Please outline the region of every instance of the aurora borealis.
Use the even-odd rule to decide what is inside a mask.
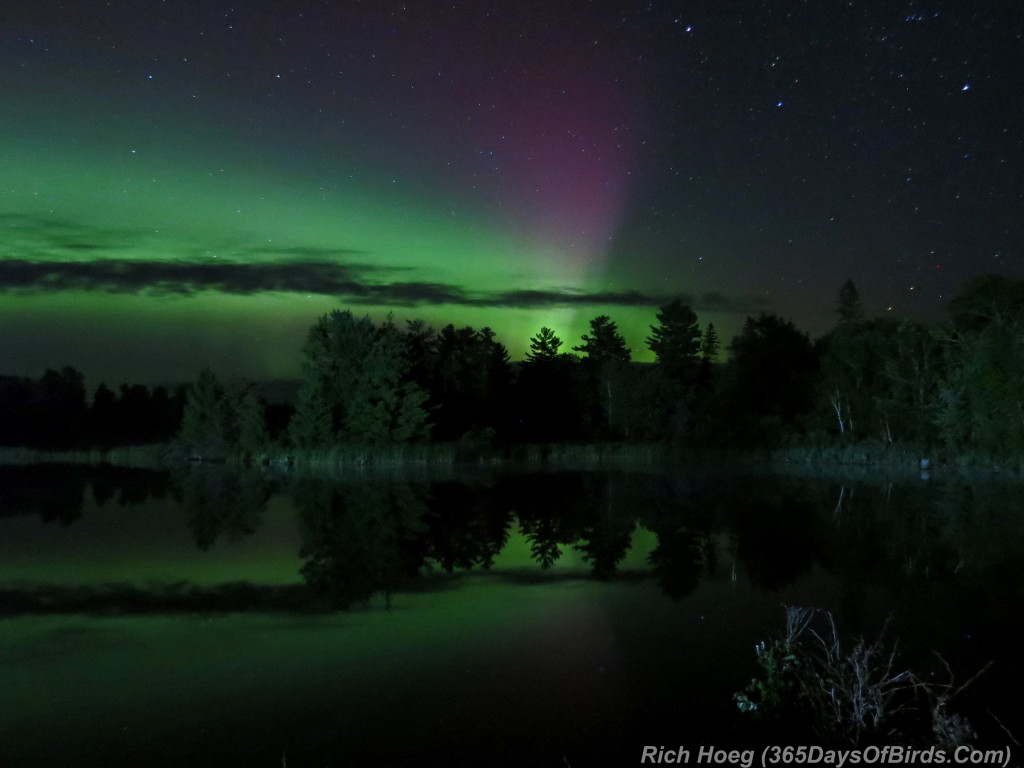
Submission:
[[[992,272],[1023,274],[1024,196],[1024,22],[1019,11],[961,3],[649,2],[592,3],[166,2],[63,3],[43,0],[6,6],[0,18],[0,373],[30,375],[68,363],[98,381],[182,381],[207,364],[224,373],[258,378],[296,376],[304,333],[317,316],[336,308],[443,324],[491,326],[517,358],[541,325],[552,326],[571,347],[597,313],[615,318],[638,359],[658,304],[682,296],[728,340],[749,312],[778,312],[815,336],[831,326],[838,286],[854,278],[868,310],[935,317],[967,277]]]

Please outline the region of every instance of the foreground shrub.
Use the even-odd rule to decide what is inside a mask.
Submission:
[[[922,742],[945,748],[969,744],[977,735],[968,720],[950,709],[950,702],[982,673],[957,686],[949,666],[942,661],[948,675],[948,683],[926,682],[920,675],[900,665],[897,642],[886,642],[884,634],[872,643],[860,638],[849,648],[842,643],[831,612],[813,608],[786,606],[786,634],[782,639],[758,643],[755,647],[762,675],[733,697],[741,711],[764,717],[799,718],[808,721],[818,736],[826,742],[861,744],[873,741],[897,739]]]

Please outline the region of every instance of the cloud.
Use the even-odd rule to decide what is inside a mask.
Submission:
[[[372,287],[357,276],[368,269],[323,262],[306,262],[244,263],[211,260],[206,262],[109,259],[70,262],[38,261],[8,259],[0,261],[0,285],[5,292],[37,293],[75,290],[120,293],[187,296],[210,290],[231,294],[248,295],[269,292],[334,294],[360,296],[370,294]]]
[[[700,297],[657,295],[634,290],[588,292],[570,288],[539,290],[469,291],[461,286],[435,282],[405,281],[395,279],[411,269],[316,260],[278,260],[243,262],[233,260],[169,261],[118,259],[95,259],[87,261],[65,261],[13,259],[0,259],[0,293],[29,294],[76,291],[134,294],[190,296],[209,291],[235,295],[252,295],[260,293],[296,293],[329,295],[352,304],[382,306],[452,305],[501,308],[536,309],[561,306],[657,307],[677,298],[699,310],[748,313],[765,309],[767,303],[756,297],[729,298],[719,293],[708,293]]]
[[[353,305],[398,307],[457,305],[485,308],[532,309],[581,306],[658,307],[678,298],[698,310],[750,314],[767,309],[768,303],[763,297],[729,297],[715,291],[701,296],[655,294],[634,290],[589,292],[567,287],[489,291],[472,291],[456,284],[410,280],[416,269],[368,262],[369,252],[355,249],[299,245],[238,245],[210,251],[199,257],[197,248],[181,259],[139,259],[132,256],[152,249],[149,232],[128,228],[114,229],[49,216],[0,213],[0,294],[36,294],[74,291],[187,297],[210,291],[233,295],[284,293],[328,295]]]

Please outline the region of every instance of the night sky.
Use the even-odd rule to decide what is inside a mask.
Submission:
[[[637,359],[650,359],[643,342],[659,305],[681,296],[728,341],[749,314],[776,311],[816,337],[832,326],[840,285],[854,278],[867,311],[936,319],[967,277],[987,273],[1024,274],[1024,7],[1012,2],[837,0],[742,2],[286,2],[4,2],[0,20],[0,373],[39,376],[45,367],[76,366],[93,389],[100,381],[183,382],[207,364],[226,376],[295,377],[307,328],[333,308],[445,324],[491,326],[517,359],[541,325],[552,326],[570,347],[598,313],[616,319]]]

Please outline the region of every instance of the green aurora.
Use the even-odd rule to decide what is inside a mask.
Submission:
[[[10,260],[27,257],[47,265],[125,261],[197,265],[307,262],[310,256],[367,269],[375,279],[413,281],[418,285],[452,285],[482,298],[474,304],[369,303],[361,298],[289,291],[227,292],[199,286],[186,292],[145,288],[99,290],[95,285],[27,286],[0,293],[6,371],[35,375],[44,368],[70,364],[84,371],[93,383],[139,380],[172,381],[190,378],[204,365],[229,375],[276,378],[297,376],[305,333],[318,316],[342,306],[381,320],[391,311],[399,322],[420,317],[437,328],[447,324],[493,327],[517,359],[541,326],[554,327],[569,347],[578,342],[591,317],[611,312],[640,360],[651,358],[643,343],[657,306],[610,306],[579,300],[587,293],[616,289],[600,276],[601,255],[577,260],[570,247],[516,230],[474,204],[460,199],[432,199],[428,189],[405,190],[353,179],[328,183],[261,163],[258,151],[226,160],[192,158],[189,163],[176,165],[174,156],[126,143],[118,147],[81,147],[76,139],[25,139],[3,166],[5,184],[0,194],[6,234],[0,257]],[[568,295],[572,303],[545,302],[542,306],[486,306],[496,285],[507,291],[547,290]],[[701,318],[729,328],[728,316],[704,312]]]
[[[201,367],[256,379],[298,376],[304,334],[317,317],[338,307],[403,321],[492,327],[516,359],[543,325],[573,346],[596,315],[609,314],[640,361],[651,359],[644,342],[659,305],[680,297],[727,342],[753,313],[778,312],[815,337],[831,328],[838,286],[854,278],[868,311],[940,317],[943,303],[974,274],[1020,272],[1021,140],[1006,105],[1020,99],[1020,17],[863,12],[850,8],[789,18],[784,35],[771,3],[742,11],[629,2],[614,12],[580,15],[569,6],[418,4],[176,5],[135,3],[70,6],[44,1],[7,7],[0,35],[0,373],[38,376],[44,368],[72,365],[85,373],[89,387],[106,382],[172,383],[192,379]]]

